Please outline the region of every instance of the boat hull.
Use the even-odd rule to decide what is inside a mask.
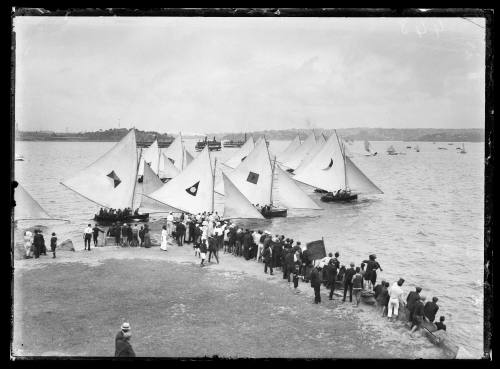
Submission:
[[[116,216],[105,216],[105,217],[97,215],[94,216],[94,221],[98,222],[100,224],[109,224],[117,222],[122,222],[120,223],[127,222],[125,223],[132,222],[148,222],[149,220],[149,213],[143,213],[145,214],[132,215],[123,217],[123,216],[118,217]]]
[[[328,192],[328,191],[321,189],[318,188],[314,189],[315,194],[316,193],[327,194]]]
[[[327,194],[321,197],[321,201],[326,202],[346,202],[353,201],[357,200],[357,194],[349,194],[337,196],[335,196],[331,193],[327,193]]]
[[[266,219],[278,217],[286,217],[287,215],[287,209],[272,209],[265,211],[266,210],[261,210],[261,213]]]

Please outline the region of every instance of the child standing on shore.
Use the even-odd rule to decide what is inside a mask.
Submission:
[[[355,307],[356,305],[356,308],[359,304],[361,296],[361,292],[363,285],[363,278],[360,272],[360,267],[356,267],[356,274],[352,277],[353,293],[355,297],[356,301]]]
[[[52,234],[50,246],[51,246],[51,251],[53,254],[53,258],[56,258],[56,253],[57,239],[56,234],[54,231]]]

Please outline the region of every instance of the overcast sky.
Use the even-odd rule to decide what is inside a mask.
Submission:
[[[14,22],[16,37],[16,121],[22,130],[81,131],[135,126],[140,129],[164,132],[235,132],[268,129],[376,127],[391,128],[484,128],[484,84],[485,32],[483,19],[471,18],[478,26],[461,18],[213,18],[187,17],[180,18],[60,17],[15,17]]]

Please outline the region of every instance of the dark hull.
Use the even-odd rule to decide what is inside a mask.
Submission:
[[[268,211],[261,210],[261,214],[267,219],[277,217],[286,217],[287,215],[287,209],[272,209]]]
[[[326,202],[347,202],[357,200],[357,194],[342,195],[338,196],[334,196],[330,193],[321,197],[321,201]]]
[[[221,145],[226,148],[238,148],[244,145],[244,142],[233,142],[229,141],[231,142],[226,142]]]
[[[120,223],[127,222],[125,223],[132,222],[147,222],[149,219],[149,213],[143,213],[145,214],[134,215],[123,217],[124,216],[118,217],[117,216],[111,217],[108,216],[104,217],[96,215],[94,217],[94,221],[95,221],[101,224],[109,224],[117,222],[122,222]]]
[[[313,190],[315,191],[313,192],[318,193],[324,194],[328,193],[328,191],[317,188]]]
[[[209,147],[209,151],[219,151],[221,150],[221,146],[220,143],[216,145],[210,145],[209,143],[208,149]],[[196,144],[195,149],[197,151],[202,151],[206,145],[205,144],[201,145]]]

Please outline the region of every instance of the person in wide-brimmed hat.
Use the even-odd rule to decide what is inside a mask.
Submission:
[[[117,334],[115,338],[115,357],[136,357],[135,353],[130,343],[131,334],[130,325],[128,322],[124,322],[121,327],[121,330]]]

